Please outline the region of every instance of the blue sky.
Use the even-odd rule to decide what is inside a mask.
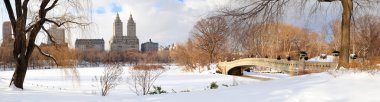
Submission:
[[[111,8],[112,12],[122,12],[122,10],[123,12],[122,5],[115,3],[111,3]]]

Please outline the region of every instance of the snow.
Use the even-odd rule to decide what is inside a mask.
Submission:
[[[321,56],[317,56],[309,59],[308,61],[311,62],[334,62],[335,56],[329,55],[328,56],[327,54],[326,59],[323,59],[319,57]]]
[[[279,79],[290,78],[290,76],[286,74],[282,73],[266,73],[252,72],[244,72],[244,75],[251,76],[259,77],[273,79]]]
[[[99,89],[93,86],[97,83],[93,81],[95,76],[100,76],[103,72],[103,67],[97,67],[95,68],[79,68],[77,69],[80,76],[78,80],[71,80],[76,79],[71,76],[65,74],[71,72],[59,69],[30,70],[27,71],[24,87],[25,89],[22,91],[18,91],[12,90],[15,88],[8,88],[9,82],[13,73],[12,71],[0,71],[0,102],[14,102],[23,101],[16,98],[19,96],[23,96],[28,97],[25,99],[36,100],[34,101],[44,102],[43,97],[53,97],[63,101],[75,101],[75,99],[83,99],[79,97],[91,97],[84,100],[89,100],[104,99],[100,95]],[[208,88],[211,82],[217,82],[220,86],[221,90],[228,87],[222,87],[222,84],[228,85],[232,85],[235,81],[242,85],[252,83],[259,82],[258,80],[254,80],[247,78],[231,76],[216,74],[210,74],[211,72],[206,73],[184,72],[177,66],[165,66],[168,70],[158,79],[154,85],[161,86],[164,90],[169,92],[169,93],[185,91],[195,92],[200,91],[211,90]],[[137,97],[130,89],[126,82],[122,82],[124,83],[116,87],[116,89],[110,91],[110,95],[105,98],[108,100],[115,101],[119,101],[118,99],[126,97]],[[129,67],[124,67],[125,71],[124,76],[125,79],[128,75],[128,71]]]
[[[257,73],[253,72],[245,74],[276,79],[268,81],[260,81],[246,78],[215,74],[205,73],[199,73],[183,72],[177,67],[170,66],[171,68],[159,78],[155,85],[159,85],[165,90],[169,92],[168,94],[137,96],[129,91],[128,85],[123,84],[110,91],[109,96],[100,96],[99,92],[95,93],[96,88],[90,86],[94,83],[90,80],[96,75],[100,75],[103,68],[78,68],[80,75],[80,80],[78,83],[65,76],[64,72],[58,69],[38,70],[29,70],[24,85],[25,90],[21,91],[10,90],[8,87],[9,79],[12,74],[12,71],[0,71],[0,102],[27,102],[31,101],[40,102],[49,102],[53,100],[56,102],[142,102],[230,102],[244,101],[265,102],[376,102],[380,101],[380,97],[377,96],[380,91],[380,73],[373,73],[357,71],[350,71],[344,70],[335,71],[291,77],[283,74],[264,73]],[[208,89],[207,87],[215,80],[220,87],[215,90]],[[231,85],[234,80],[240,83],[238,86],[228,87],[221,86],[225,84]],[[181,92],[179,91],[190,90],[190,92]],[[174,93],[170,90],[174,90],[178,93]]]

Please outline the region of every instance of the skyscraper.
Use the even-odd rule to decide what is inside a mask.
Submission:
[[[7,22],[3,22],[3,30],[2,28],[3,33],[2,46],[10,45],[9,46],[14,43],[11,42],[13,41],[12,36],[12,25],[10,21],[5,21]]]
[[[127,30],[127,36],[132,37],[136,37],[136,24],[133,19],[132,15],[131,13],[129,20],[128,19]]]
[[[122,29],[123,27],[122,22],[120,19],[119,14],[117,14],[114,23],[114,36],[111,45],[111,51],[118,51],[135,50],[139,50],[139,40],[136,35],[136,24],[133,19],[132,15],[130,15],[127,26],[127,36],[123,36],[123,32]]]
[[[114,21],[113,26],[113,30],[114,36],[123,36],[123,23],[120,19],[119,14],[117,14],[116,19]]]
[[[55,25],[54,25],[49,29],[48,30],[49,34],[53,37],[57,44],[63,44],[67,43],[65,41],[65,29],[61,28],[59,28]],[[52,42],[49,38],[48,36],[47,38],[47,44],[52,44]]]

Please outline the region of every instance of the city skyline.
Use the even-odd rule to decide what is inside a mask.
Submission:
[[[129,15],[133,14],[136,23],[138,23],[137,28],[137,35],[142,42],[146,42],[150,39],[153,39],[163,45],[168,45],[186,40],[189,36],[189,33],[196,21],[201,18],[204,17],[207,12],[216,9],[217,5],[226,5],[227,0],[174,0],[170,1],[164,0],[109,0],[93,0],[93,14],[92,19],[95,25],[91,27],[93,31],[89,32],[86,34],[67,34],[66,38],[73,48],[75,39],[99,39],[104,38],[106,42],[106,50],[110,50],[110,42],[113,35],[112,26],[116,13],[120,13],[120,19],[125,22],[128,21]],[[0,4],[2,9],[2,14],[1,21],[7,21],[8,19],[4,4]],[[38,38],[43,40],[39,41],[46,42],[44,39],[45,38],[43,34],[40,34]],[[123,31],[125,31],[127,27],[123,27]],[[122,33],[126,36],[126,32]],[[68,37],[72,37],[69,40]]]

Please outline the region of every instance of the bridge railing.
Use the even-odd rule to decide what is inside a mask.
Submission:
[[[241,59],[233,61],[227,62],[220,62],[218,65],[220,71],[225,74],[231,69],[236,67],[243,66],[259,66],[266,67],[275,68],[279,69],[284,72],[297,72],[300,70],[307,70],[315,72],[320,72],[325,71],[329,69],[334,68],[336,67],[337,63],[325,62],[317,62],[299,61],[295,61],[279,60],[275,59],[257,58],[244,58],[246,59]]]

